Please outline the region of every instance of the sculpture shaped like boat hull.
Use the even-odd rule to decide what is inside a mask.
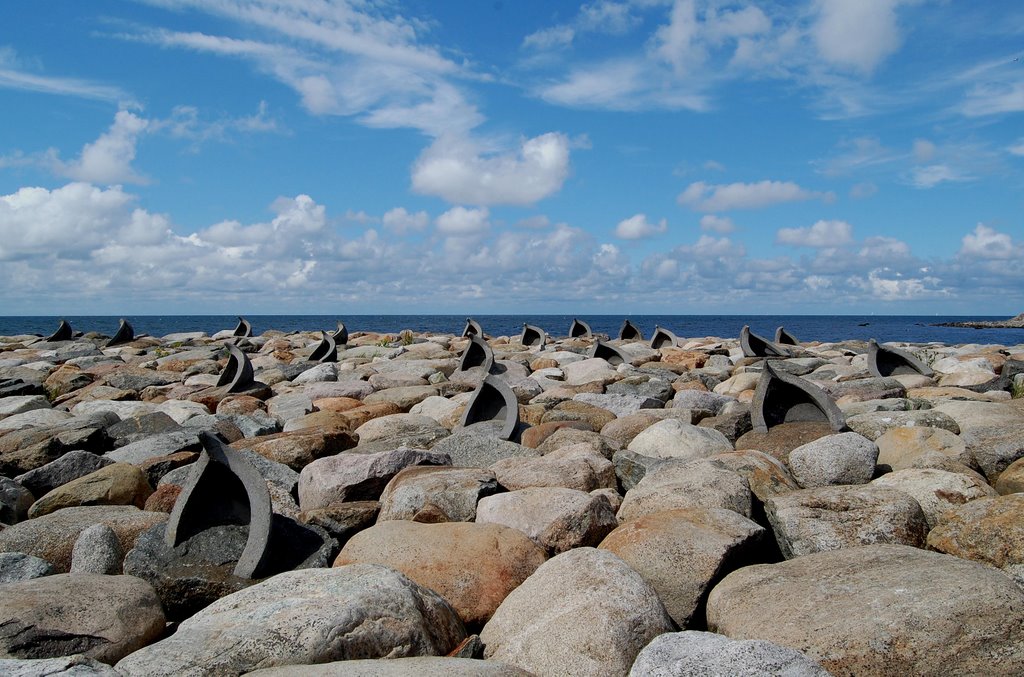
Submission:
[[[321,331],[321,340],[308,358],[311,361],[320,363],[337,362],[337,347],[333,336]]]
[[[338,327],[332,337],[336,346],[341,345],[347,345],[349,338],[349,333],[346,326],[343,322],[338,322]]]
[[[799,340],[794,335],[787,331],[784,327],[780,326],[776,330],[774,338],[774,342],[779,345],[792,345],[796,346],[799,345]]]
[[[657,325],[651,339],[650,348],[655,349],[674,347],[678,346],[678,337],[672,332]]]
[[[471,318],[467,318],[465,327],[461,335],[464,338],[476,335],[483,337],[484,335],[481,325]]]
[[[546,333],[538,327],[524,323],[522,332],[520,338],[520,342],[523,346],[542,348],[546,345]]]
[[[123,344],[128,343],[134,340],[134,330],[131,324],[126,320],[122,318],[120,321],[118,330],[112,338],[106,343],[106,347],[110,347]]]
[[[814,384],[806,380],[774,368],[772,361],[766,361],[753,398],[751,415],[753,431],[766,432],[771,428],[784,423],[799,422],[827,422],[834,431],[839,432],[846,429],[845,417],[836,405],[826,393]]]
[[[643,340],[642,332],[628,319],[625,319],[619,331],[618,336],[618,340]]]
[[[232,335],[236,337],[248,338],[252,336],[252,326],[247,320],[240,316],[239,315],[237,325],[233,331]]]
[[[51,342],[72,340],[74,335],[71,325],[66,320],[62,319],[57,330],[52,334],[44,339],[44,341]]]
[[[461,422],[462,427],[467,427],[477,423],[492,421],[500,423],[498,435],[501,439],[510,440],[516,435],[520,423],[518,404],[515,394],[504,380],[494,375],[488,375],[473,393],[468,403]]]
[[[789,352],[785,349],[762,337],[751,332],[748,325],[744,325],[740,334],[740,342],[741,348],[745,357],[789,357]]]
[[[569,337],[574,338],[592,338],[592,331],[589,324],[576,318],[574,318],[569,330]]]
[[[629,361],[629,357],[622,351],[618,348],[602,341],[598,340],[594,344],[587,357],[594,358],[602,358],[614,367]]]
[[[882,377],[911,374],[918,374],[928,377],[934,376],[934,371],[923,362],[906,351],[896,348],[879,345],[875,339],[870,339],[868,346],[868,369],[873,376]]]
[[[460,358],[458,371],[463,372],[476,367],[482,367],[485,373],[490,373],[494,364],[494,354],[489,344],[477,335],[470,336],[470,342],[464,350]]]
[[[227,346],[229,353],[229,358],[227,364],[221,373],[216,385],[218,387],[228,386],[227,392],[232,393],[244,392],[254,387],[255,383],[252,364],[246,354],[233,344]]]

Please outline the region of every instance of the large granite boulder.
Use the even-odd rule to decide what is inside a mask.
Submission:
[[[480,468],[456,468],[440,466],[412,466],[401,470],[387,485],[381,494],[379,520],[410,520],[420,522],[471,522],[475,520],[477,505],[480,499],[498,492],[500,488],[493,472]]]
[[[951,509],[943,514],[938,525],[927,534],[927,545],[931,549],[1002,568],[1024,564],[1024,494],[1011,494],[1004,496],[978,499]]]
[[[855,432],[848,432],[823,437],[794,449],[789,455],[788,463],[793,476],[802,487],[807,488],[835,485],[864,484],[871,481],[874,473],[878,452],[877,446],[870,440]]]
[[[14,478],[18,482],[25,487],[35,495],[40,497],[52,490],[71,481],[89,474],[115,461],[83,450],[73,450],[46,464]]]
[[[451,464],[450,458],[445,454],[405,447],[367,454],[349,453],[319,459],[304,467],[299,476],[298,488],[299,504],[303,511],[326,507],[333,503],[378,499],[388,482],[403,469],[410,466],[423,465],[447,466]]]
[[[711,591],[708,602],[708,629],[735,639],[764,639],[805,652],[833,674],[920,675],[949,674],[1017,675],[1024,671],[1024,592],[1008,577],[989,567],[950,556],[901,545],[873,545],[802,556],[782,563],[747,567],[731,573]]]
[[[669,419],[657,422],[635,436],[628,446],[629,450],[652,458],[693,460],[733,450],[732,444],[722,433],[711,428],[696,426],[678,419]]]
[[[342,677],[348,675],[357,675],[361,677],[421,677],[425,675],[440,677],[532,677],[530,672],[496,661],[484,661],[467,658],[420,656],[418,657],[353,660],[313,665],[298,665],[261,669],[246,674],[252,677]]]
[[[872,481],[873,485],[893,488],[910,495],[919,503],[923,511],[929,527],[933,527],[939,523],[941,515],[947,510],[979,498],[998,495],[995,490],[979,478],[964,474],[929,468],[912,468],[886,474]]]
[[[372,564],[356,564],[343,567],[285,572],[219,600],[181,623],[174,635],[133,653],[115,666],[124,676],[143,676],[195,674],[242,674],[256,669],[286,665],[303,665],[356,658],[446,655],[466,637],[464,627],[453,610],[441,597],[393,570]]]
[[[79,654],[47,659],[0,659],[0,673],[9,677],[39,677],[44,675],[48,677],[119,677],[119,673],[110,666]]]
[[[153,492],[145,473],[137,466],[125,463],[113,463],[52,490],[37,500],[29,510],[29,517],[36,518],[69,507],[99,505],[133,505],[139,508],[143,508],[147,499]]]
[[[535,542],[555,554],[583,546],[595,546],[618,525],[613,508],[605,496],[591,494],[572,489],[552,487],[534,487],[516,491],[497,494],[484,498],[478,503],[476,521],[482,524],[498,524],[516,529],[524,533]]]
[[[788,677],[828,677],[828,673],[814,660],[797,650],[764,640],[735,640],[716,633],[696,631],[660,634],[640,652],[631,669],[629,677],[679,677],[683,675],[703,676],[732,675],[755,676],[784,675]]]
[[[578,548],[557,556],[547,562],[507,597],[481,632],[485,658],[510,664],[539,675],[619,675],[627,673],[639,652],[656,636],[672,630],[672,623],[654,589],[635,571],[610,551]]]
[[[149,583],[130,576],[112,576],[92,574],[58,574],[4,585],[0,601],[0,658],[47,658],[79,654],[107,663],[113,663],[157,638],[163,632],[165,620],[158,598]]]
[[[437,592],[452,606],[466,625],[478,628],[489,619],[502,601],[547,559],[546,551],[518,530],[494,524],[477,524],[466,522],[423,524],[407,521],[386,521],[352,536],[335,561],[334,566],[361,563],[381,564],[401,572],[417,583]]]
[[[644,515],[671,509],[695,507],[716,507],[729,509],[749,518],[752,513],[752,494],[747,480],[740,474],[711,459],[701,459],[689,462],[669,460],[652,467],[634,487],[627,492],[617,515],[620,522],[626,522]]]

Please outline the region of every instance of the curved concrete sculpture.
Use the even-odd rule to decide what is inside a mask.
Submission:
[[[790,345],[799,346],[799,340],[794,335],[787,331],[784,327],[781,326],[777,328],[775,333],[774,342],[779,345]]]
[[[518,404],[515,394],[504,380],[492,375],[488,375],[473,393],[468,403],[461,422],[461,426],[466,427],[480,422],[495,421],[501,423],[501,428],[498,434],[501,439],[510,440],[515,434],[520,423]]]
[[[249,526],[246,545],[234,569],[234,575],[243,578],[257,578],[268,549],[272,520],[272,505],[267,483],[255,468],[240,454],[226,445],[215,435],[208,432],[202,432],[198,435],[204,449],[186,481],[172,511],[165,530],[165,544],[173,547],[209,528],[229,524]]]
[[[678,343],[678,338],[673,332],[656,325],[655,330],[650,342],[650,348],[655,349],[677,347]]]
[[[748,325],[744,325],[740,334],[740,342],[741,348],[745,357],[788,357],[789,353],[785,349],[762,337],[751,332]]]
[[[251,325],[247,320],[240,316],[238,318],[239,321],[232,334],[233,336],[247,338],[252,336],[252,329]]]
[[[349,337],[349,334],[346,325],[342,322],[338,322],[338,327],[332,337],[336,345],[347,345]]]
[[[477,335],[482,338],[484,335],[481,325],[471,318],[467,318],[465,328],[461,335],[463,338],[472,336],[473,335]]]
[[[884,377],[908,374],[919,374],[929,377],[934,376],[934,371],[925,364],[908,352],[897,348],[882,346],[877,343],[875,339],[870,339],[868,346],[868,368],[871,374],[876,377]]]
[[[66,320],[61,319],[58,329],[52,334],[43,340],[47,342],[66,341],[73,339],[73,331],[71,325]]]
[[[333,336],[321,331],[322,339],[310,355],[308,359],[310,361],[322,363],[333,362],[337,362],[337,347]]]
[[[782,423],[819,421],[828,423],[834,431],[839,432],[846,429],[845,417],[836,405],[824,391],[809,381],[776,369],[770,361],[766,361],[754,394],[751,414],[753,430],[759,432],[766,432],[771,428]]]
[[[532,347],[543,348],[546,343],[546,333],[538,327],[524,323],[520,339],[520,343],[525,346]]]
[[[490,373],[494,364],[494,356],[493,351],[489,344],[480,337],[476,335],[470,337],[470,341],[460,357],[459,365],[457,370],[463,372],[473,368],[479,367],[483,368],[484,373]]]
[[[132,325],[126,320],[122,318],[120,321],[118,330],[112,338],[106,343],[105,347],[110,347],[130,342],[134,340],[134,331]]]
[[[629,357],[618,348],[602,341],[597,340],[589,352],[588,357],[593,358],[602,358],[614,367],[629,361]]]
[[[625,319],[619,331],[618,338],[620,340],[643,340],[642,332],[628,319]]]
[[[589,324],[576,318],[574,318],[569,330],[569,338],[592,338],[592,331]]]
[[[243,392],[252,388],[255,383],[252,364],[246,354],[233,344],[227,346],[229,353],[229,359],[215,386],[220,387],[227,385],[229,393]]]

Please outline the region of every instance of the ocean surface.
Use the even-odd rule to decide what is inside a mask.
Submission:
[[[672,330],[680,338],[715,336],[725,338],[737,337],[743,325],[748,324],[753,332],[772,339],[777,326],[783,326],[800,340],[829,342],[853,339],[920,343],[939,342],[947,344],[974,343],[1012,345],[1024,344],[1024,329],[977,329],[933,326],[941,322],[1007,319],[1003,317],[838,315],[833,316],[789,315],[637,315],[628,317],[649,339],[656,325]],[[404,329],[420,332],[461,334],[467,318],[462,315],[246,315],[256,335],[268,330],[295,331],[334,330],[342,320],[350,332],[363,331],[396,333]],[[127,316],[136,333],[160,337],[173,333],[202,331],[212,335],[221,330],[235,328],[237,317],[223,315]],[[573,317],[566,315],[475,315],[487,335],[518,335],[524,323],[536,325],[553,337],[567,336]],[[52,316],[0,316],[0,335],[38,334],[47,335],[55,331],[61,318]],[[76,331],[112,334],[118,329],[117,316],[65,316]],[[594,332],[616,337],[624,319],[621,315],[582,315],[578,318],[588,323]]]

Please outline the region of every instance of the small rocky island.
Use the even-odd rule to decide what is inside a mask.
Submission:
[[[980,329],[993,328],[1024,328],[1024,312],[1014,317],[1001,321],[974,321],[958,322],[938,323],[933,326],[959,327]]]
[[[521,336],[489,336],[471,319],[461,333],[339,331],[262,332],[242,320],[234,330],[151,337],[123,323],[113,338],[62,326],[53,336],[0,336],[0,675],[419,675],[938,674],[1021,675],[1024,667],[1024,345],[897,345],[872,341],[812,342],[779,328],[773,340],[744,329],[739,337],[685,337],[685,331],[624,325],[617,338],[592,333],[584,321],[559,329],[525,326]]]

